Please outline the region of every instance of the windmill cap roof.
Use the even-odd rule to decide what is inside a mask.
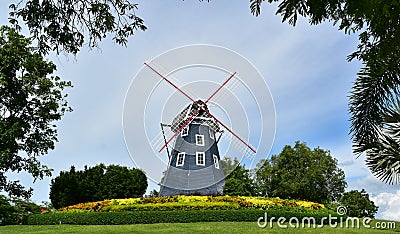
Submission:
[[[175,132],[198,110],[198,112],[196,116],[191,120],[191,123],[203,124],[208,125],[215,131],[219,131],[221,129],[216,121],[211,115],[207,113],[208,109],[207,105],[202,100],[198,100],[195,102],[190,104],[179,113],[173,120],[171,125],[171,129],[174,133]]]

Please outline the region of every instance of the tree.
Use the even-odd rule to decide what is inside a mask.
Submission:
[[[6,191],[10,195],[28,197],[32,195],[32,189],[27,190],[17,181],[7,181],[6,172],[26,171],[32,175],[34,180],[41,179],[45,176],[51,176],[51,169],[41,164],[37,157],[47,153],[49,149],[53,149],[57,138],[57,131],[53,121],[61,119],[65,111],[71,110],[68,106],[61,91],[66,87],[70,87],[72,83],[61,81],[59,77],[48,77],[56,68],[54,64],[45,60],[42,56],[52,51],[76,54],[85,43],[92,47],[97,47],[99,42],[111,33],[115,42],[119,44],[126,45],[128,37],[132,35],[138,30],[146,30],[143,20],[134,13],[138,6],[128,0],[62,0],[58,1],[48,0],[19,0],[9,5],[9,20],[13,28],[3,26],[0,30],[0,98],[0,191]],[[18,33],[21,29],[21,21],[26,26],[30,33],[30,39],[25,38]],[[37,43],[35,47],[31,46],[32,41]]]
[[[337,160],[332,157],[328,151],[318,148],[312,150],[303,143],[296,141],[294,148],[288,145],[284,147],[279,155],[273,155],[270,160],[260,161],[255,176],[255,182],[258,186],[258,194],[272,197],[276,196],[289,199],[299,199],[322,203],[326,203],[337,200],[341,195],[347,185],[345,181],[344,171],[337,167]]]
[[[131,3],[129,0],[81,0],[58,1],[46,0],[41,1],[35,0],[22,0],[10,5],[10,23],[18,29],[22,28],[19,24],[21,20],[28,28],[33,39],[37,40],[39,52],[44,54],[53,51],[59,52],[64,51],[68,53],[76,54],[85,42],[91,47],[97,47],[99,42],[109,34],[113,34],[113,40],[119,44],[126,45],[128,37],[132,35],[138,30],[146,30],[143,20],[135,14],[138,4]]]
[[[0,226],[5,225],[11,224],[15,224],[15,218],[16,208],[13,206],[11,204],[9,199],[3,195],[0,194]]]
[[[137,169],[129,169],[126,167],[115,165],[108,166],[100,184],[102,193],[102,199],[121,198],[142,197],[146,191],[148,185],[146,175],[141,170]]]
[[[225,174],[225,176],[227,176],[239,165],[239,161],[235,157],[233,161],[230,157],[224,157],[222,161],[221,159],[221,164],[224,172]]]
[[[355,52],[348,56],[348,60],[359,59],[365,66],[360,70],[354,83],[350,97],[349,109],[351,116],[351,130],[354,151],[358,156],[365,151],[367,164],[373,173],[383,181],[391,184],[400,182],[400,139],[398,133],[400,129],[400,111],[399,107],[400,77],[400,5],[398,1],[344,0],[315,1],[303,0],[297,1],[287,0],[268,0],[269,3],[280,2],[276,14],[281,14],[283,22],[287,21],[294,26],[300,15],[309,19],[310,24],[318,24],[324,21],[332,21],[334,25],[339,25],[339,29],[349,33],[359,32],[359,44]],[[250,8],[252,13],[258,16],[261,11],[261,5],[267,0],[250,0]]]
[[[88,168],[90,167],[84,166],[83,172],[79,171],[80,175],[79,174],[80,180],[79,187],[80,197],[80,201],[97,201],[102,200],[103,196],[103,190],[99,189],[99,187],[103,187],[104,185],[99,183],[104,183],[103,178],[107,170],[107,166],[106,166],[102,163],[100,163],[100,164],[93,167]],[[77,203],[72,203],[75,204]]]
[[[153,190],[149,192],[151,193],[147,196],[150,197],[158,197],[159,196],[159,192],[157,190],[153,189]]]
[[[27,215],[33,214],[37,214],[42,213],[40,206],[30,201],[17,198],[12,199],[7,197],[3,195],[0,195],[0,225],[9,225],[22,224],[23,220],[25,219]]]
[[[11,196],[22,196],[27,198],[32,194],[32,189],[26,189],[17,181],[8,181],[5,173],[25,171],[32,175],[35,180],[51,175],[51,169],[41,164],[37,157],[45,154],[54,147],[57,140],[57,133],[55,121],[60,120],[66,111],[71,111],[65,99],[67,95],[62,92],[65,87],[72,87],[70,82],[61,81],[59,77],[50,75],[56,70],[56,66],[51,62],[45,60],[40,54],[36,53],[31,45],[31,39],[25,38],[10,27],[2,26],[0,30],[0,150],[0,191],[5,191]]]
[[[231,172],[226,178],[225,183],[223,188],[223,192],[225,195],[236,196],[250,196],[255,194],[254,182],[250,175],[250,171],[243,166],[239,164],[238,160],[235,158],[233,162],[230,158],[224,158],[222,165],[223,165],[224,170],[230,170],[231,168],[235,168]]]
[[[83,185],[79,186],[79,175],[76,171],[74,166],[71,166],[70,171],[61,171],[59,175],[51,181],[49,197],[53,205],[56,209],[66,206],[79,203],[82,199],[82,197],[89,196],[85,192],[87,192],[81,188],[86,184],[82,180],[82,184]],[[96,194],[96,190],[92,190],[93,194]]]
[[[50,199],[55,209],[79,203],[109,199],[127,198],[136,197],[142,197],[148,186],[146,174],[141,169],[130,169],[124,166],[114,165],[105,166],[103,163],[90,168],[85,166],[83,171],[76,171],[74,166],[71,166],[70,171],[65,172],[61,171],[59,176],[52,179],[50,187]]]
[[[261,196],[270,197],[272,194],[272,176],[273,178],[272,169],[272,164],[276,164],[263,159],[257,163],[254,174],[255,175],[255,179],[254,181],[256,189],[256,193]],[[270,159],[276,159],[276,157],[274,157]]]
[[[352,190],[348,192],[345,192],[341,198],[340,197],[339,203],[347,208],[347,214],[351,217],[357,217],[362,218],[367,217],[374,218],[374,217],[378,210],[378,206],[375,206],[374,202],[369,199],[369,194],[363,189],[360,191],[356,190]]]

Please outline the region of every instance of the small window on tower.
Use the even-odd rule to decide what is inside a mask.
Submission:
[[[182,137],[187,136],[189,132],[189,126],[187,126],[183,128],[181,134]]]
[[[181,152],[183,153],[178,153],[177,157],[176,166],[183,166],[184,164],[185,156],[185,152]]]
[[[203,152],[196,152],[196,165],[200,165],[204,166],[205,164],[205,153]]]
[[[213,155],[214,164],[215,168],[219,169],[219,161],[217,156],[215,155]]]
[[[196,134],[196,145],[200,146],[204,146],[204,135],[202,135]]]
[[[214,134],[215,134],[213,129],[212,129],[210,126],[209,131],[210,138],[214,140],[215,139]]]

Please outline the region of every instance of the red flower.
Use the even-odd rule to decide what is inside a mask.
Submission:
[[[43,213],[45,213],[49,212],[49,209],[46,209],[42,207],[40,207],[40,211]]]

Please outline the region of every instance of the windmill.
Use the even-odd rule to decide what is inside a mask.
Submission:
[[[145,65],[187,98],[190,102],[173,120],[171,124],[161,124],[163,134],[164,132],[164,127],[169,127],[174,134],[168,139],[164,137],[165,142],[159,150],[160,153],[166,148],[169,159],[168,166],[161,185],[160,196],[166,196],[184,194],[215,195],[221,193],[225,180],[225,174],[222,167],[218,146],[218,142],[225,129],[228,132],[237,140],[253,153],[256,153],[255,149],[236,134],[210,112],[207,105],[212,98],[236,75],[236,72],[230,75],[228,79],[223,82],[212,95],[205,100],[196,100],[191,97],[169,79],[164,76],[154,68],[147,63]],[[175,139],[171,153],[168,149],[168,145]]]

